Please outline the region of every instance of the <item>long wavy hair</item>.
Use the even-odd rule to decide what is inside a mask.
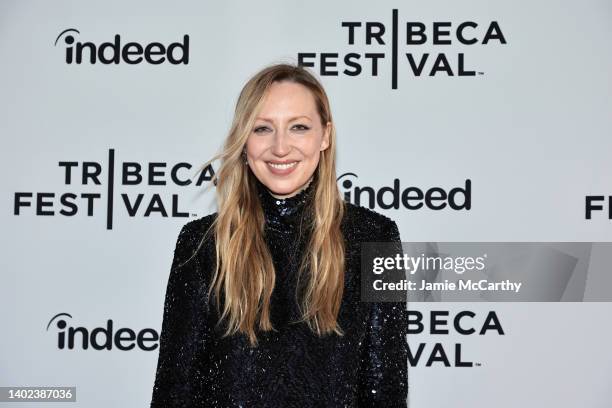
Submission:
[[[304,67],[280,62],[266,67],[257,73],[244,85],[236,104],[233,121],[222,150],[201,166],[200,172],[220,158],[221,164],[213,179],[216,190],[218,214],[200,243],[214,230],[217,265],[207,295],[214,291],[217,309],[220,314],[219,325],[225,318],[228,322],[224,337],[239,332],[248,336],[250,346],[257,346],[256,328],[262,331],[276,330],[270,321],[270,301],[275,283],[275,270],[270,251],[264,239],[265,218],[257,192],[256,177],[245,162],[242,153],[270,85],[275,82],[290,81],[300,84],[311,90],[324,130],[327,122],[331,122],[328,148],[323,151],[310,183],[314,183],[312,207],[307,209],[306,228],[309,237],[298,268],[296,296],[301,315],[299,322],[305,322],[312,331],[320,336],[333,333],[344,335],[337,321],[344,289],[345,245],[340,226],[346,209],[336,183],[336,133],[328,98],[323,87],[316,77]],[[302,278],[306,278],[306,285],[299,285]]]

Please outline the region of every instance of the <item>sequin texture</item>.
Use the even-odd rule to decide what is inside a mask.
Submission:
[[[206,294],[215,263],[214,241],[208,238],[189,262],[184,263],[196,249],[204,233],[218,213],[214,213],[186,223],[178,236],[166,291],[158,361],[150,407],[407,407],[408,382],[407,373],[407,317],[406,302],[360,302],[360,243],[370,241],[401,242],[396,223],[388,217],[366,208],[347,203],[342,229],[346,244],[345,287],[338,322],[346,335],[340,336],[333,334],[318,338],[304,323],[293,323],[300,317],[294,289],[300,254],[303,250],[306,236],[301,225],[313,198],[313,183],[293,197],[282,199],[274,198],[262,183],[258,183],[258,191],[266,219],[265,239],[271,251],[276,271],[276,282],[271,301],[271,318],[276,331],[258,333],[259,346],[251,348],[245,335],[221,337],[222,329],[214,327],[218,317],[214,305],[206,303]]]

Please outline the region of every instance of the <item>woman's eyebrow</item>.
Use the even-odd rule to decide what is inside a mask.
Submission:
[[[289,119],[289,121],[293,121],[300,118],[305,118],[310,120],[310,117],[306,115],[299,115],[301,116],[296,116]],[[257,117],[256,119],[272,123],[274,122],[272,119],[263,117]]]

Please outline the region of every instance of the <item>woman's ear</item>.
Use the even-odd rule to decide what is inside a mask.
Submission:
[[[331,129],[331,122],[328,121],[325,128],[322,140],[321,147],[320,151],[326,150],[329,146],[329,140]]]

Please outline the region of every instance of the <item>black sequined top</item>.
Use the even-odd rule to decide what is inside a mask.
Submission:
[[[213,239],[207,240],[194,257],[179,268],[180,264],[190,257],[216,213],[188,222],[179,233],[166,292],[158,362],[150,407],[381,407],[386,408],[407,407],[407,318],[406,303],[382,302],[360,302],[360,241],[401,241],[396,223],[387,217],[366,208],[347,203],[342,228],[346,244],[346,264],[345,287],[338,322],[345,334],[317,337],[305,323],[290,324],[300,316],[295,298],[295,277],[304,240],[300,222],[313,197],[313,183],[296,195],[285,199],[275,199],[263,184],[258,183],[259,194],[266,220],[265,238],[270,248],[277,275],[271,303],[271,321],[277,331],[257,332],[258,346],[251,348],[245,335],[221,338],[221,328],[215,329],[217,314],[214,304],[205,302],[208,283],[214,269],[215,256]]]

